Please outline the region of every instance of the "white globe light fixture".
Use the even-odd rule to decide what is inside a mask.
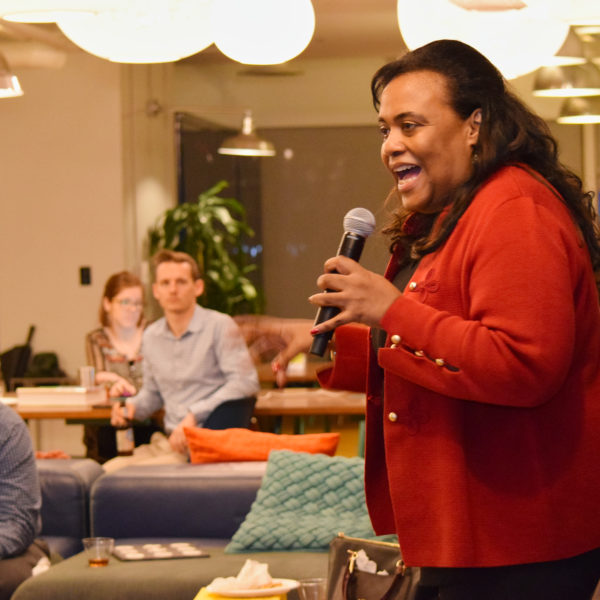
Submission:
[[[93,14],[105,10],[113,9],[118,6],[118,0],[4,0],[0,0],[0,17],[8,21],[34,23],[43,23],[54,22],[63,17],[75,14]]]
[[[212,25],[215,44],[224,55],[240,63],[256,65],[279,64],[294,58],[306,48],[313,36],[315,25],[314,9],[310,0],[217,0],[213,5]]]
[[[121,4],[120,8],[93,14],[83,14],[64,17],[57,21],[58,26],[68,38],[87,52],[114,62],[131,63],[152,63],[171,62],[197,53],[209,46],[213,41],[210,25],[210,14],[211,0],[130,0]]]
[[[596,0],[568,0],[570,1],[562,4],[562,18],[573,25],[588,26],[595,26],[600,24],[600,3]]]
[[[560,49],[569,31],[568,24],[551,16],[541,2],[533,2],[520,9],[495,11],[465,10],[449,0],[397,0],[397,13],[400,30],[406,44],[411,50],[438,39],[455,39],[471,45],[487,57],[502,73],[507,80],[532,72],[543,64]]]

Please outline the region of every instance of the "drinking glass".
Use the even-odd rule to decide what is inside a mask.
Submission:
[[[88,558],[89,567],[100,567],[107,566],[114,547],[114,539],[109,537],[91,537],[82,539],[85,552]]]
[[[308,579],[303,579],[299,580],[299,586],[298,591],[300,600],[326,600],[327,582],[325,578],[310,578]]]

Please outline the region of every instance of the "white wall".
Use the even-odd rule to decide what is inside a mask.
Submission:
[[[34,351],[57,351],[64,370],[73,375],[84,360],[83,332],[95,326],[102,285],[109,274],[123,267],[124,255],[120,110],[120,77],[117,65],[83,54],[71,54],[64,69],[24,70],[18,73],[25,96],[0,102],[0,171],[1,175],[0,222],[0,350],[23,343],[29,324],[37,326],[33,343]],[[79,266],[91,266],[92,286],[79,286]]]
[[[231,62],[224,66],[210,65],[176,64],[173,88],[174,105],[223,125],[240,128],[243,109],[252,108],[257,128],[296,126],[315,126],[362,125],[375,123],[375,114],[370,101],[369,81],[376,69],[383,64],[385,59],[367,58],[352,60],[314,60],[298,61],[297,68],[301,73],[297,75],[269,76],[240,75],[241,66]]]
[[[57,351],[62,367],[73,377],[85,360],[83,335],[98,324],[97,312],[104,283],[111,274],[127,267],[142,274],[143,242],[157,214],[175,202],[174,150],[172,115],[166,110],[157,115],[146,114],[146,102],[156,97],[162,103],[169,101],[171,65],[121,66],[83,53],[73,52],[62,70],[24,69],[18,73],[25,96],[0,102],[0,171],[2,178],[0,209],[0,283],[0,328],[0,352],[24,341],[29,323],[37,326],[33,344],[34,352]],[[92,284],[84,287],[79,284],[79,266],[91,266]]]

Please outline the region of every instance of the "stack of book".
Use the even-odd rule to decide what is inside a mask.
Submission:
[[[96,386],[91,388],[87,388],[78,386],[39,386],[35,387],[18,387],[16,390],[18,405],[47,406],[84,406],[101,404],[107,402],[106,389],[102,386]]]

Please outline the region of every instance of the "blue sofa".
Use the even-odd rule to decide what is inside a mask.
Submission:
[[[130,466],[99,478],[94,482],[90,500],[91,528],[93,535],[111,537],[131,543],[182,538],[199,540],[212,545],[224,545],[236,531],[248,512],[261,484],[266,463],[243,463],[188,464],[145,466]]]
[[[96,462],[90,459],[37,459],[37,466],[42,495],[42,529],[41,536],[48,544],[52,552],[65,558],[82,551],[82,538],[90,535],[90,516],[89,512],[91,488],[94,481],[104,473],[102,467]]]
[[[297,579],[327,575],[328,558],[326,552],[268,552],[225,554],[224,548],[250,509],[261,483],[266,463],[228,463],[197,465],[188,464],[147,466],[131,466],[107,475],[98,464],[88,460],[60,461],[45,460],[39,463],[43,497],[43,535],[53,550],[67,557],[42,574],[25,581],[16,591],[11,600],[63,600],[67,598],[85,598],[89,600],[192,600],[200,589],[216,577],[236,575],[248,557],[268,563],[272,577]],[[179,541],[199,541],[211,556],[207,558],[190,558],[170,560],[123,561],[113,558],[106,569],[90,569],[83,553],[71,554],[81,548],[81,538],[89,534],[114,537],[118,543],[141,543]],[[297,594],[293,590],[288,596],[289,600],[296,600]]]

